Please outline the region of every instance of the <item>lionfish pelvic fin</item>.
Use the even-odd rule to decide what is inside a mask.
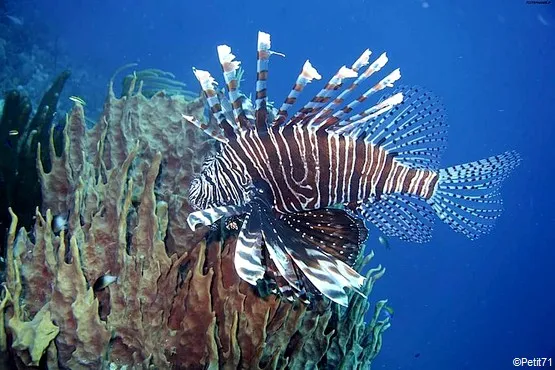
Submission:
[[[263,279],[265,274],[266,269],[263,265],[262,239],[260,215],[258,212],[251,212],[246,214],[237,240],[234,258],[234,266],[240,278],[252,285],[257,285],[258,280]]]
[[[187,220],[189,227],[194,231],[201,226],[209,226],[224,217],[228,217],[243,214],[248,212],[248,206],[221,206],[219,207],[215,207],[193,212],[188,215]]]

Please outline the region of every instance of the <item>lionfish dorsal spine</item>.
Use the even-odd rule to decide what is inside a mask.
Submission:
[[[232,121],[230,122],[227,118],[223,110],[221,101],[216,90],[217,83],[208,71],[200,70],[193,67],[193,72],[200,84],[212,114],[216,119],[226,138],[234,135],[237,129],[237,125]]]
[[[255,111],[255,116],[256,128],[261,132],[266,130],[268,125],[267,88],[267,80],[268,76],[269,60],[271,53],[270,49],[271,45],[270,35],[267,33],[259,31],[257,43],[257,71],[256,82]]]
[[[402,103],[404,98],[402,93],[399,92],[387,98],[362,112],[338,123],[336,127],[333,129],[335,133],[342,135],[347,135],[356,138],[367,132],[370,128],[371,120],[385,113],[393,108],[397,105]],[[372,135],[364,135],[368,142]]]
[[[278,112],[273,124],[282,126],[285,123],[289,113],[288,112],[289,108],[296,103],[297,99],[308,83],[315,79],[318,80],[322,78],[317,71],[311,64],[308,59],[304,64],[301,71],[296,80],[296,81],[287,97]],[[305,115],[301,110],[288,122],[291,123],[302,119]]]
[[[312,99],[304,108],[309,111],[310,116],[317,116],[322,110],[325,104],[331,100],[336,92],[340,90],[343,85],[343,80],[347,78],[353,78],[358,76],[357,72],[343,65],[321,90]],[[316,130],[320,128],[323,125],[321,123],[311,119],[308,124],[308,128]]]
[[[402,103],[402,95],[392,97],[376,104],[358,114],[352,116],[339,122],[338,126],[343,126],[361,120],[361,123],[366,121],[392,108],[396,105]],[[400,69],[396,69],[380,81],[365,92],[359,99],[355,100],[356,102],[366,100],[371,95],[382,90],[387,87],[393,87],[394,83],[401,78]],[[334,117],[339,119],[342,114],[339,114]]]
[[[296,124],[317,113],[325,103],[329,100],[333,93],[341,87],[344,78],[352,77],[356,77],[356,72],[353,71],[345,66],[342,66],[338,71],[318,93],[295,114],[287,124]]]
[[[355,81],[351,83],[351,85],[340,93],[337,97],[333,99],[311,119],[310,124],[315,125],[319,122],[323,122],[323,119],[329,117],[335,110],[339,105],[343,103],[346,97],[357,87],[360,82],[364,80],[364,75],[362,74],[358,75],[359,70],[368,64],[371,53],[370,49],[366,49],[354,63],[351,67],[351,70],[357,73],[357,77]]]
[[[337,123],[347,115],[354,111],[355,108],[361,103],[367,100],[369,96],[378,91],[377,86],[380,86],[380,82],[373,86],[358,97],[342,108],[335,111],[338,107],[338,104],[328,111],[330,114],[324,124],[325,127],[329,127]],[[350,87],[343,91],[338,100],[339,103],[343,103],[348,95],[353,91],[363,82],[381,70],[388,62],[387,54],[384,52],[372,63],[367,68],[353,83]],[[391,74],[400,78],[399,68]],[[340,122],[338,125],[345,124]]]
[[[224,78],[228,92],[229,100],[233,114],[234,122],[234,129],[236,134],[242,131],[246,131],[251,130],[254,126],[247,117],[243,109],[243,98],[238,89],[239,81],[238,83],[237,75],[241,61],[235,60],[235,54],[232,54],[230,46],[224,45],[219,45],[217,49],[219,59],[222,69]]]
[[[215,126],[215,127],[204,122],[199,121],[196,117],[188,115],[182,114],[182,118],[186,120],[187,122],[191,123],[201,130],[206,134],[216,140],[224,144],[228,144],[229,140],[225,135],[223,131],[220,126]]]

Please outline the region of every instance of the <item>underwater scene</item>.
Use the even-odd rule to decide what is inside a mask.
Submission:
[[[164,1],[0,0],[0,369],[318,369],[487,370],[555,367],[555,203],[553,194],[555,149],[555,5],[549,0],[478,1],[454,2],[432,0],[374,1]]]

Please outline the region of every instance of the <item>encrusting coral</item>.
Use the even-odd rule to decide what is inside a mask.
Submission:
[[[377,302],[371,323],[363,323],[369,304],[366,299],[354,294],[347,309],[322,301],[312,310],[299,303],[292,304],[273,294],[264,297],[237,276],[232,262],[236,238],[232,235],[224,240],[214,231],[202,230],[194,234],[185,223],[191,209],[187,201],[187,187],[206,154],[214,148],[202,132],[182,119],[182,113],[201,118],[204,105],[201,99],[191,102],[179,96],[159,93],[147,98],[139,92],[116,98],[111,86],[100,121],[91,129],[86,128],[83,108],[78,102],[68,117],[64,133],[64,147],[61,156],[56,155],[52,137],[48,146],[52,170],[45,172],[42,159],[37,160],[43,202],[30,232],[17,227],[17,215],[13,213],[7,241],[7,271],[0,304],[0,315],[4,325],[0,328],[0,347],[4,354],[9,353],[18,369],[39,365],[53,369],[144,368],[213,369],[217,368],[290,369],[367,369],[380,350],[383,332],[389,327],[389,318],[379,315],[387,301]],[[365,293],[370,293],[374,282],[383,275],[385,268],[369,269]],[[67,228],[58,231],[53,228],[53,218],[61,215],[67,218]],[[371,255],[356,262],[359,270],[371,260]]]

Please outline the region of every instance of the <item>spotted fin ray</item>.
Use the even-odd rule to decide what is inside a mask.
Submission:
[[[234,259],[237,274],[245,281],[254,286],[267,273],[276,277],[277,286],[283,295],[290,300],[295,296],[305,302],[309,301],[309,295],[322,295],[343,306],[348,304],[348,290],[353,290],[363,295],[362,290],[364,278],[351,267],[358,254],[359,244],[366,239],[367,231],[361,221],[338,209],[327,209],[290,215],[281,219],[275,216],[264,189],[252,188],[249,203],[243,206],[228,206],[216,207],[191,213],[188,218],[189,226],[194,229],[200,225],[209,225],[224,217],[246,214],[239,234]]]
[[[352,267],[360,251],[360,246],[367,240],[368,232],[363,221],[350,215],[346,212],[342,210],[330,208],[325,208],[317,210],[303,212],[299,212],[292,214],[283,214],[280,217],[288,226],[301,235],[301,239],[308,243],[315,245],[320,250],[342,261]]]
[[[311,240],[303,237],[302,233],[289,226],[284,222],[276,218],[270,221],[269,217],[274,217],[271,213],[265,212],[269,223],[262,223],[264,237],[270,256],[281,274],[286,271],[287,275],[283,277],[291,284],[294,291],[298,294],[305,294],[307,290],[313,287],[320,293],[340,305],[347,306],[348,302],[347,290],[352,289],[360,294],[363,294],[361,290],[365,279],[346,263],[325,252],[322,248]],[[305,277],[310,282],[310,286],[302,282]],[[288,268],[279,265],[286,262],[290,267]],[[296,273],[296,281],[292,284],[294,273]],[[294,267],[290,266],[293,261]]]
[[[423,199],[407,195],[399,194],[388,194],[383,196],[378,200],[369,204],[361,204],[357,209],[361,216],[370,221],[384,233],[387,237],[397,237],[403,240],[412,242],[423,243],[429,241],[432,236],[434,216],[432,210]]]
[[[433,228],[434,214],[451,227],[454,231],[459,232],[473,240],[489,232],[494,225],[495,221],[502,213],[502,200],[498,191],[502,183],[520,162],[520,156],[514,150],[502,154],[477,161],[438,170],[437,181],[428,199],[408,194],[383,194],[378,198],[359,205],[356,210],[362,216],[374,224],[387,236],[394,236],[407,241],[422,243],[430,240]]]
[[[499,189],[502,183],[520,162],[520,155],[513,150],[499,155],[493,156],[485,159],[439,170],[439,180],[434,194],[428,201],[440,219],[449,225],[452,229],[465,235],[471,239],[475,239],[491,230],[496,219],[502,214],[502,200],[499,193]]]

